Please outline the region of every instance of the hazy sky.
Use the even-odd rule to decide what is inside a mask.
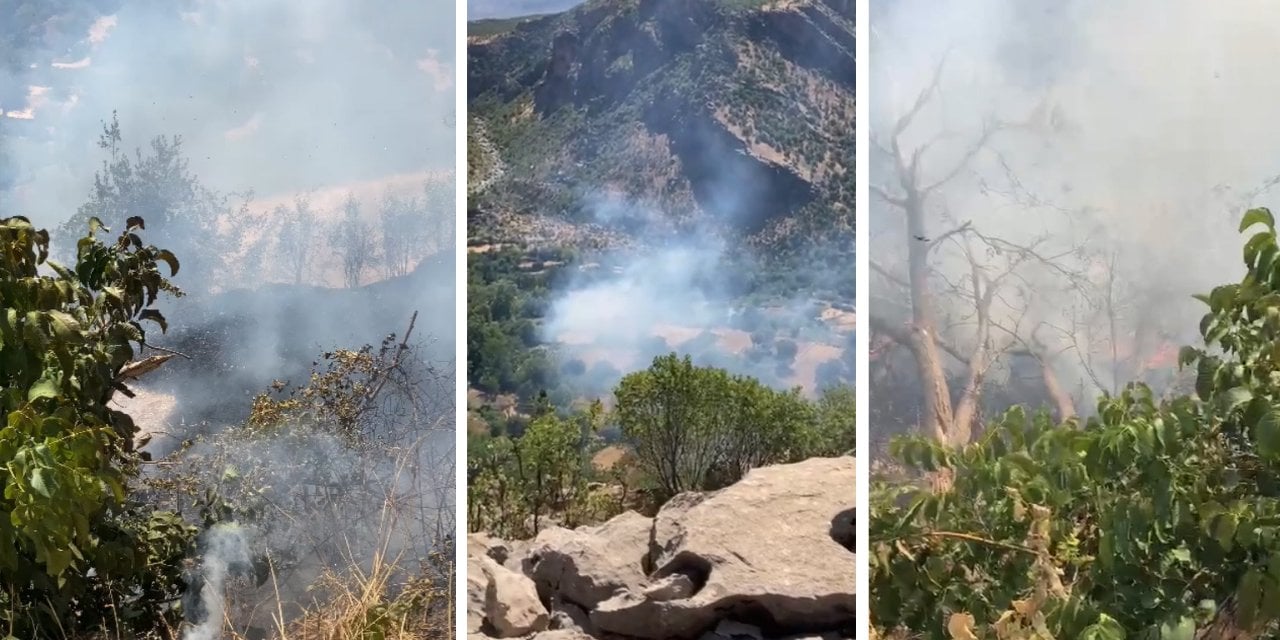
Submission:
[[[534,14],[553,13],[563,11],[579,4],[583,0],[468,0],[468,20],[514,17]]]
[[[4,141],[18,186],[9,194],[26,213],[46,220],[83,202],[103,155],[95,146],[102,122],[118,111],[127,147],[143,146],[155,135],[182,135],[195,172],[208,186],[223,191],[254,189],[262,195],[375,178],[391,174],[452,168],[454,161],[454,3],[450,0],[410,3],[390,1],[316,0],[301,4],[282,0],[188,0],[179,3],[130,0],[112,14],[100,18],[71,47],[33,53],[28,67],[17,76],[3,76]]]

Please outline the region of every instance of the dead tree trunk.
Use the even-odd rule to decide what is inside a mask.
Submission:
[[[904,205],[909,236],[909,283],[912,312],[911,341],[924,394],[924,426],[938,442],[955,442],[952,432],[953,416],[950,394],[935,337],[932,294],[929,288],[929,273],[927,257],[929,244],[915,239],[927,237],[924,222],[924,203],[918,195],[910,192]]]

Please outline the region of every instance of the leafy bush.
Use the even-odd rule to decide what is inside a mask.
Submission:
[[[120,374],[147,339],[140,321],[147,320],[164,329],[167,321],[153,306],[161,292],[180,293],[158,270],[162,261],[176,274],[179,263],[172,253],[141,242],[142,218],[131,218],[115,243],[105,244],[95,234],[108,231],[96,217],[89,220],[89,234],[79,240],[74,269],[49,260],[49,234],[19,216],[0,220],[0,358],[0,405],[8,425],[0,431],[0,459],[6,460],[7,472],[0,479],[0,626],[16,637],[44,637],[54,629],[69,634],[109,629],[146,630],[175,615],[169,604],[181,594],[181,561],[195,533],[173,514],[153,511],[133,500],[129,484],[144,457],[134,450],[137,429],[129,417],[107,405],[117,391],[129,394]]]
[[[748,377],[733,376],[721,369],[694,366],[690,359],[671,354],[656,358],[649,369],[625,376],[617,388],[617,420],[627,441],[635,451],[641,467],[657,483],[663,499],[684,491],[717,488],[734,483],[753,467],[806,457],[805,443],[812,431],[814,408],[799,395],[799,389],[779,393]]]
[[[1280,256],[1272,213],[1260,208],[1245,214],[1240,230],[1263,226],[1244,244],[1245,277],[1199,298],[1210,307],[1200,326],[1204,348],[1183,347],[1179,363],[1197,371],[1195,394],[1158,402],[1144,385],[1099,400],[1097,415],[1082,425],[1055,425],[1043,414],[1031,418],[1016,406],[974,443],[955,450],[916,437],[896,440],[891,449],[906,469],[928,472],[933,486],[920,488],[883,483],[874,485],[870,528],[873,622],[879,629],[938,637],[1097,637],[1257,637],[1275,632],[1280,614],[1280,349]]]

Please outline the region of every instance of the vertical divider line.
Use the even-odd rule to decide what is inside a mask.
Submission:
[[[870,633],[869,552],[869,452],[869,328],[868,324],[869,276],[869,241],[868,237],[869,203],[869,102],[867,98],[869,81],[869,0],[856,0],[854,17],[855,27],[855,264],[856,361],[855,368],[856,401],[855,434],[856,457],[855,462],[855,495],[856,613],[860,627],[858,637],[868,638]]]
[[[455,434],[455,566],[453,586],[456,605],[454,609],[455,640],[466,638],[466,544],[468,527],[467,520],[466,456],[467,344],[467,159],[466,136],[469,120],[467,109],[467,83],[466,62],[467,58],[466,27],[467,21],[466,0],[454,0],[456,29],[455,36],[455,114],[454,118],[455,136],[455,272]]]

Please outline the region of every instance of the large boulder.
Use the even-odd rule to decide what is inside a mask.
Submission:
[[[570,529],[555,527],[540,532],[524,556],[524,572],[533,579],[544,601],[551,601],[552,594],[588,610],[619,593],[637,589],[646,583],[644,563],[649,551],[651,520],[635,512],[626,512],[599,526]]]
[[[479,536],[469,541],[468,590],[473,609],[479,599],[485,615],[477,622],[469,611],[469,633],[476,633],[483,621],[484,634],[524,632],[539,640],[575,640],[624,636],[647,640],[748,640],[791,637],[830,640],[853,636],[855,561],[853,550],[854,461],[852,457],[814,459],[753,470],[739,483],[717,492],[680,494],[667,503],[653,519],[630,511],[596,527],[546,529],[529,543],[510,543]],[[491,599],[509,597],[489,588],[499,561],[531,578],[519,599],[536,601],[544,616],[519,616],[501,629],[493,618],[514,617],[492,609]],[[475,571],[481,572],[486,597],[478,598],[471,584]]]
[[[845,518],[850,518],[855,489],[854,458],[815,458],[800,463],[755,469],[735,485],[697,499],[679,497],[654,518],[650,581],[664,582],[674,575],[686,575],[696,588],[692,595],[682,599],[646,597],[642,588],[624,590],[591,610],[591,621],[603,632],[649,639],[698,637],[726,617],[753,624],[771,634],[834,630],[851,627],[855,618],[855,556],[845,545]]]
[[[486,555],[483,548],[469,551],[467,580],[468,596],[468,635],[484,634],[500,638],[519,637],[548,629],[550,615],[540,600],[533,582],[525,576],[505,567]]]

